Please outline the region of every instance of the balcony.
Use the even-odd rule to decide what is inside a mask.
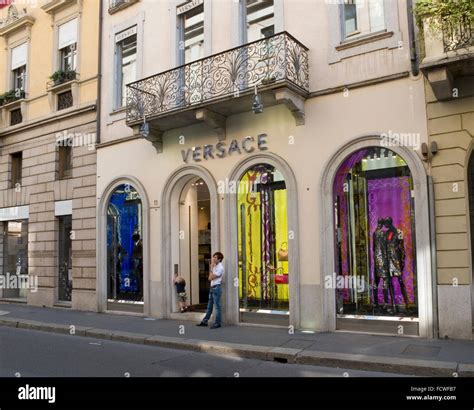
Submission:
[[[6,106],[10,104],[11,103],[19,101],[24,99],[25,97],[25,93],[23,90],[17,89],[19,90],[11,90],[1,95],[0,96],[0,107]]]
[[[442,101],[460,97],[474,95],[474,39],[473,34],[474,22],[470,20],[466,15],[455,23],[444,21],[439,24],[440,29],[435,33],[430,31],[428,25],[430,17],[426,17],[423,21],[423,36],[424,56],[420,68],[430,83],[434,93],[438,100]]]
[[[50,78],[51,81],[47,82],[47,90],[54,90],[71,82],[79,79],[78,73],[74,70],[57,70]]]
[[[217,132],[219,139],[225,139],[225,118],[231,115],[252,110],[252,104],[256,88],[265,108],[278,104],[283,104],[288,107],[295,118],[297,125],[304,124],[304,102],[309,92],[308,49],[288,33],[282,33],[195,61],[127,85],[127,125],[137,130],[145,118],[154,134],[154,141],[159,141],[164,131],[203,122],[207,123]]]

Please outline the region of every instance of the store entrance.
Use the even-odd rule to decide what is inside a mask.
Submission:
[[[5,277],[5,284],[0,290],[0,298],[10,300],[14,300],[25,301],[27,297],[28,285],[28,220],[20,220],[16,221],[8,221],[1,223],[0,227],[2,227],[3,233],[0,237],[1,242],[0,247],[3,255],[0,259],[0,273]]]
[[[175,270],[186,281],[186,288],[188,312],[205,312],[207,305],[210,284],[208,280],[209,270],[209,262],[211,258],[211,215],[210,192],[205,182],[200,178],[194,178],[184,186],[179,203],[179,263]]]

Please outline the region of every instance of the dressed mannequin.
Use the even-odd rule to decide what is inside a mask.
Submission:
[[[402,293],[406,308],[408,309],[409,300],[402,276],[405,264],[405,252],[403,238],[403,232],[395,227],[391,216],[384,219],[384,225],[388,230],[385,232],[387,248],[388,270],[390,278],[390,284],[389,286],[392,303],[392,307],[398,312],[398,306],[395,306],[393,285],[392,281],[394,277],[397,278]]]
[[[381,278],[383,281],[383,291],[385,306],[388,306],[388,289],[390,282],[386,241],[386,234],[382,228],[384,225],[384,218],[379,218],[377,222],[377,227],[373,234],[373,244],[374,266],[374,276],[373,291],[374,305],[375,309],[379,310],[378,297],[378,291]]]

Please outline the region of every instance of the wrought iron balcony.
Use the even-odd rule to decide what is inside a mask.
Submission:
[[[196,109],[203,108],[209,109],[214,114],[225,117],[232,114],[251,110],[253,94],[256,86],[265,107],[280,103],[290,105],[292,112],[301,111],[301,104],[287,101],[293,96],[304,101],[309,91],[308,49],[286,31],[273,36],[222,52],[132,83],[127,85],[127,125],[135,126],[143,122],[144,118],[158,130],[162,131],[199,122],[199,115],[194,115]],[[283,93],[276,97],[276,92],[282,89]]]
[[[472,23],[466,15],[462,19],[455,24],[451,24],[447,22],[443,22],[442,26],[443,44],[445,52],[452,51],[462,48],[467,47],[474,45],[474,39],[472,31]]]
[[[432,17],[428,15],[423,18],[423,28],[424,54],[420,68],[428,80],[437,99],[443,101],[474,95],[474,86],[472,79],[474,72],[474,39],[472,35],[473,22],[466,16],[453,23],[447,20],[441,21],[440,29],[436,31],[431,31],[429,21]]]

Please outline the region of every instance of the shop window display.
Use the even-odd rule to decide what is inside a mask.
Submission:
[[[9,298],[26,300],[27,296],[28,280],[28,220],[13,221],[3,222],[3,234],[1,239],[3,242],[2,274],[8,278],[8,285],[4,289],[0,289],[1,298]],[[19,278],[12,278],[16,276]]]
[[[239,287],[240,309],[252,311],[289,311],[289,305],[288,233],[287,220],[287,195],[285,182],[282,176],[274,167],[267,165],[258,165],[245,172],[240,181],[238,191],[238,199]]]
[[[107,245],[108,261],[107,265],[108,279],[108,299],[114,301],[118,300],[143,302],[143,263],[142,204],[138,192],[131,186],[125,183],[116,188],[109,201],[107,212]]]
[[[366,315],[371,316],[418,317],[414,203],[413,194],[413,181],[409,168],[403,158],[392,151],[383,147],[372,147],[357,151],[347,158],[340,167],[336,175],[334,185],[334,208],[336,252],[336,279],[334,283],[336,290],[336,307],[338,315]]]

